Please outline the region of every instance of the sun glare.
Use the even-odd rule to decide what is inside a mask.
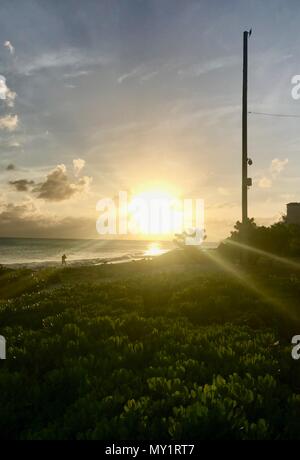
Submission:
[[[161,247],[159,243],[151,243],[146,250],[144,255],[148,257],[153,257],[158,256],[164,253],[165,252]]]
[[[156,199],[175,199],[176,197],[175,193],[163,187],[159,187],[155,188],[150,188],[139,191],[133,196],[135,197],[139,197],[147,200]]]
[[[131,224],[137,229],[138,233],[145,235],[171,235],[180,229],[182,225],[183,211],[181,207],[180,202],[176,194],[166,187],[154,187],[152,188],[147,188],[134,194],[133,195],[128,207],[129,214],[131,219]]]

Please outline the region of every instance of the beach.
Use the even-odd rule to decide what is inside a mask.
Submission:
[[[173,250],[177,246],[171,241],[116,240],[95,240],[73,239],[46,239],[0,238],[0,265],[12,268],[27,268],[38,269],[46,267],[59,267],[62,262],[61,258],[63,254],[67,254],[67,266],[73,266],[100,265],[110,263],[121,263],[140,260],[155,257]],[[216,247],[216,243],[204,243],[204,248],[211,248]]]

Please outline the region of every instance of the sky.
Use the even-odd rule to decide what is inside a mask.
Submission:
[[[120,190],[141,190],[148,184],[171,186],[181,197],[205,199],[205,226],[209,241],[217,241],[229,235],[235,222],[241,218],[241,110],[242,32],[252,27],[253,33],[249,41],[249,111],[300,115],[300,101],[291,98],[292,77],[300,73],[300,3],[296,0],[92,0],[34,0],[2,0],[0,7],[0,236],[86,238],[96,238],[97,201],[104,197],[114,197]],[[249,214],[260,224],[268,225],[280,219],[289,201],[299,201],[300,149],[300,119],[262,116],[249,114],[249,156],[254,160],[248,174],[253,178],[253,186],[249,191]]]

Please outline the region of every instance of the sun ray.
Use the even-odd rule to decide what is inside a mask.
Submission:
[[[296,315],[290,311],[288,311],[286,303],[277,297],[274,297],[273,293],[270,292],[270,290],[263,286],[255,280],[253,278],[250,274],[243,271],[240,267],[238,268],[236,267],[214,251],[207,251],[203,254],[207,257],[214,262],[233,277],[237,279],[239,283],[248,289],[256,294],[266,302],[279,310],[289,314],[291,318],[296,319]]]
[[[227,244],[233,245],[238,247],[260,255],[264,256],[273,260],[281,263],[287,265],[296,269],[300,269],[300,264],[287,258],[282,257],[266,251],[256,248],[253,247],[245,244],[230,240],[227,240],[226,243]]]

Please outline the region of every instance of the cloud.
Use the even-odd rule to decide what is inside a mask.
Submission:
[[[20,218],[24,217],[27,213],[27,215],[31,214],[34,209],[28,204],[23,203],[25,204],[16,205],[12,203],[6,203],[1,207],[0,218],[1,226],[12,222],[15,224],[17,220],[20,224]]]
[[[158,71],[151,71],[141,76],[141,78],[140,78],[142,82],[148,81],[155,77],[157,74],[158,76]]]
[[[19,192],[26,192],[30,191],[33,186],[34,186],[35,182],[31,180],[23,179],[18,179],[20,180],[10,181],[9,184],[11,185]]]
[[[119,84],[121,84],[128,79],[135,78],[133,77],[139,78],[141,82],[145,82],[148,81],[154,77],[158,74],[158,71],[154,71],[147,69],[145,65],[141,65],[139,66],[134,68],[130,71],[119,76],[117,80]]]
[[[267,189],[272,187],[272,180],[269,178],[265,176],[260,179],[259,178],[258,185],[259,187],[263,189]]]
[[[7,116],[0,117],[0,129],[4,129],[8,131],[13,131],[17,128],[19,119],[18,120],[18,115],[5,115]]]
[[[64,74],[65,78],[81,76],[87,74],[88,70],[80,68],[85,67],[101,65],[105,65],[110,62],[110,58],[101,55],[94,56],[85,54],[75,48],[68,48],[57,51],[43,53],[30,60],[22,61],[24,62],[19,61],[18,66],[18,72],[27,76],[31,75],[37,72],[49,69],[70,68],[75,68],[70,72]]]
[[[289,161],[287,158],[283,160],[281,160],[277,158],[276,158],[272,160],[269,170],[269,173],[266,175],[260,178],[258,182],[258,186],[263,189],[267,189],[272,187],[274,179],[275,181],[281,173],[285,168]]]
[[[91,178],[85,176],[81,178],[74,183],[71,183],[68,177],[65,164],[59,165],[53,170],[48,174],[45,181],[36,185],[33,192],[37,193],[37,197],[49,201],[61,201],[66,200],[72,197],[73,195],[87,191],[91,182]]]
[[[16,166],[15,165],[11,163],[12,164],[9,164],[6,168],[7,171],[12,171],[16,169]]]
[[[141,68],[137,67],[130,71],[130,72],[122,74],[117,80],[119,84],[121,84],[126,80],[135,76],[136,76],[140,69]]]
[[[62,76],[66,79],[74,79],[80,77],[89,75],[91,72],[91,70],[77,70],[67,73],[66,73]]]
[[[13,148],[17,148],[21,146],[21,144],[19,142],[15,141],[10,141],[9,143],[9,147]]]
[[[85,160],[78,158],[80,159],[74,159],[73,162],[74,172],[76,177],[78,177],[82,170],[85,166],[86,163]]]
[[[7,40],[7,41],[4,42],[4,47],[8,49],[10,53],[11,54],[13,55],[15,51],[15,49],[11,42]]]
[[[5,101],[7,106],[9,107],[13,107],[14,106],[14,102],[16,97],[16,93],[10,90],[6,83],[6,78],[2,75],[0,75],[0,99]]]
[[[11,203],[0,204],[0,236],[26,237],[71,238],[93,238],[97,236],[95,223],[95,219],[87,217],[73,217],[59,218],[55,215],[51,214],[42,214],[36,206],[34,202],[30,201],[19,204]]]
[[[178,71],[178,75],[185,77],[198,77],[209,73],[215,71],[226,68],[236,66],[239,62],[239,58],[235,56],[228,57],[221,57],[207,62],[203,62],[199,64],[193,65],[186,68]]]
[[[270,169],[272,176],[272,177],[276,178],[285,168],[289,161],[287,158],[283,160],[281,160],[277,158],[276,158],[272,160],[271,164]]]

